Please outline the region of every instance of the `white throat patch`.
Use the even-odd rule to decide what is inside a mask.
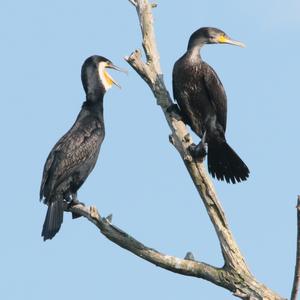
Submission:
[[[112,86],[114,82],[110,75],[108,73],[105,68],[107,65],[107,63],[105,62],[100,62],[98,68],[99,76],[102,83],[105,89],[106,90],[107,90],[112,87]]]

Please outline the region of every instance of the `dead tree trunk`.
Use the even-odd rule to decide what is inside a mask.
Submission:
[[[216,192],[203,164],[195,161],[189,153],[188,148],[192,142],[190,135],[180,117],[175,113],[167,110],[173,103],[165,86],[159,60],[159,54],[156,46],[152,13],[153,5],[146,0],[129,0],[135,7],[138,15],[143,38],[143,46],[146,56],[146,63],[141,60],[141,53],[138,49],[125,59],[144,80],[148,84],[164,114],[171,131],[170,140],[179,153],[205,206],[220,243],[221,250],[224,260],[224,266],[220,268],[195,260],[192,255],[188,255],[183,259],[161,253],[144,245],[111,223],[111,218],[102,218],[95,207],[85,207],[81,205],[74,206],[70,210],[87,218],[97,226],[104,235],[114,243],[144,259],[160,267],[183,275],[201,278],[209,281],[228,290],[241,299],[261,300],[266,299],[273,300],[283,300],[284,298],[280,296],[260,282],[252,275],[238,246],[229,227],[223,210],[217,196]]]

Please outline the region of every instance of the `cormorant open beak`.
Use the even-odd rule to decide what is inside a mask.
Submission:
[[[218,41],[218,43],[230,44],[233,45],[245,48],[247,46],[241,42],[233,40],[227,36],[223,35],[219,37],[217,41]]]
[[[111,63],[108,63],[106,66],[106,68],[114,69],[115,70],[128,74],[128,71],[125,69],[120,68]],[[106,77],[107,75],[113,84],[114,84],[121,89],[121,87],[106,71]]]

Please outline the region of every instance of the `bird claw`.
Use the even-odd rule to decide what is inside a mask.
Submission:
[[[68,209],[72,208],[73,206],[80,205],[85,206],[85,204],[81,202],[79,202],[77,198],[76,199],[72,199],[71,202],[68,203]],[[75,219],[80,217],[82,216],[74,212],[72,212],[72,219]]]
[[[78,199],[75,199],[71,200],[71,202],[67,205],[70,207],[77,205],[80,205],[85,206],[85,205],[82,201],[81,203]]]
[[[197,146],[195,143],[191,143],[193,144],[189,145],[188,149],[191,154],[194,154]]]
[[[201,159],[202,160],[204,159],[207,154],[207,145],[206,143],[202,143],[202,140],[195,148],[195,153],[196,157]]]
[[[200,143],[198,145],[194,144],[194,143],[189,146],[189,151],[191,152],[192,156],[198,159],[203,160],[207,154],[207,149],[206,136],[206,132],[204,132],[203,136]]]
[[[183,119],[183,117],[178,105],[175,103],[172,104],[168,107],[166,111],[167,111],[167,113],[174,116],[175,118],[177,115],[177,119],[179,117],[182,121]]]
[[[207,148],[206,144],[202,144],[201,142],[197,145],[194,144],[194,143],[189,146],[189,148],[188,148],[192,156],[198,160],[203,160],[207,154],[207,152],[206,148]]]
[[[73,194],[68,195],[64,198],[65,200],[68,204],[68,208],[71,208],[72,206],[79,205],[85,206],[85,204],[84,203],[79,201],[77,197],[77,194],[75,193]]]

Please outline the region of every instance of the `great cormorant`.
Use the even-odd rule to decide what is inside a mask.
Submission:
[[[86,101],[84,102],[75,122],[69,131],[55,144],[48,157],[44,167],[40,191],[40,200],[47,204],[48,208],[41,235],[43,236],[44,240],[52,239],[59,230],[63,221],[64,201],[72,205],[78,203],[77,196],[77,192],[95,166],[98,156],[100,148],[104,138],[105,132],[103,116],[103,98],[106,91],[114,84],[118,85],[105,69],[108,68],[122,70],[117,67],[109,60],[101,56],[94,55],[86,59],[82,67],[81,74],[82,83],[86,94]]]
[[[199,29],[192,34],[189,40],[186,53],[180,58],[176,62],[173,69],[173,91],[174,97],[178,104],[184,120],[191,128],[202,140],[198,147],[196,147],[196,155],[203,152],[205,148],[203,144],[207,144],[208,150],[208,169],[211,174],[219,180],[225,180],[233,183],[242,181],[247,179],[249,175],[249,169],[230,146],[226,142],[225,136],[227,113],[227,100],[224,88],[214,69],[201,59],[200,52],[201,47],[206,44],[229,44],[244,47],[242,43],[231,39],[222,31],[218,29],[209,27],[205,27]]]

